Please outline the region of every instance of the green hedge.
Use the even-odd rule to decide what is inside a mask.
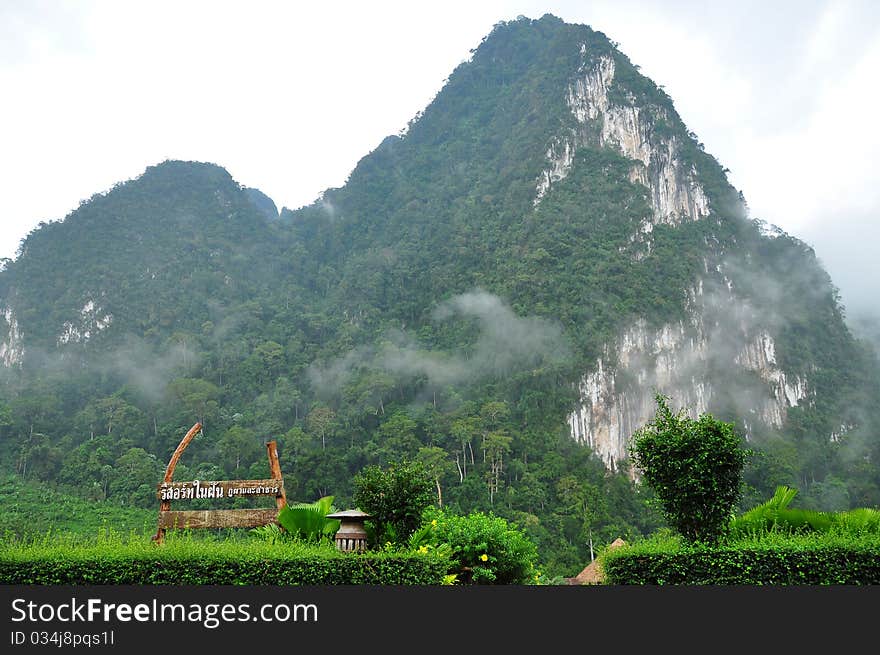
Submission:
[[[619,585],[869,585],[880,584],[880,540],[877,536],[811,535],[789,536],[772,535],[761,539],[738,542],[713,548],[696,546],[689,547],[674,539],[654,540],[607,551],[600,556],[606,584]]]
[[[162,546],[138,542],[91,545],[64,545],[63,541],[0,546],[0,583],[36,585],[279,585],[440,585],[450,565],[448,560],[436,556],[407,552],[373,552],[350,554],[338,552],[331,544],[329,548],[282,544],[219,542],[166,543]]]

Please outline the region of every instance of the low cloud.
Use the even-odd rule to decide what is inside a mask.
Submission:
[[[438,305],[431,318],[436,322],[463,320],[475,321],[480,334],[467,353],[427,350],[406,333],[397,331],[387,333],[383,344],[357,348],[325,365],[313,365],[309,371],[310,379],[320,393],[333,395],[352,378],[358,370],[366,369],[384,372],[396,382],[422,378],[430,388],[472,384],[487,379],[567,361],[571,354],[571,349],[560,326],[542,317],[519,317],[501,298],[480,289],[456,296]]]
[[[130,336],[124,345],[113,350],[101,364],[104,369],[119,377],[149,401],[155,403],[163,399],[168,383],[173,379],[185,374],[185,369],[197,365],[197,357],[191,344],[176,343],[161,352],[157,352],[142,340]]]

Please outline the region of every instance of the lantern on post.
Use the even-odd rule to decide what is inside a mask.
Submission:
[[[340,519],[340,526],[335,535],[335,544],[340,551],[347,552],[362,552],[366,550],[367,534],[363,523],[372,516],[359,510],[345,510],[326,515],[326,519]]]

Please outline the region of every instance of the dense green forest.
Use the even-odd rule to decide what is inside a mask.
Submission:
[[[784,428],[753,428],[743,507],[767,496],[781,483],[799,487],[804,505],[829,510],[880,505],[880,378],[875,355],[848,331],[836,290],[808,245],[785,233],[767,234],[761,221],[750,219],[720,165],[685,128],[668,96],[650,81],[601,33],[548,16],[500,23],[453,73],[433,101],[398,135],[390,136],[358,163],[344,186],[328,190],[310,206],[276,212],[272,202],[212,163],[167,161],[85,202],[62,221],[39,225],[0,272],[0,337],[5,335],[0,403],[0,460],[4,472],[23,482],[126,508],[156,509],[155,490],[171,452],[195,421],[205,426],[177,468],[175,479],[268,478],[264,442],[277,439],[289,498],[306,501],[333,494],[340,508],[352,502],[352,477],[367,465],[418,458],[433,472],[438,505],[463,512],[485,510],[514,521],[534,540],[549,575],[574,575],[590,560],[590,547],[648,534],[663,525],[645,489],[631,479],[624,465],[611,472],[588,446],[574,441],[566,419],[577,400],[577,384],[624,327],[641,318],[656,327],[687,317],[686,290],[722,262],[742,262],[737,291],[756,310],[785,318],[771,323],[781,367],[810,377],[812,400],[790,409]],[[614,58],[616,73],[609,97],[653,111],[657,138],[677,137],[684,163],[699,179],[712,208],[704,220],[652,226],[650,249],[631,239],[652,211],[646,187],[631,179],[628,158],[587,138],[574,157],[570,172],[536,205],[532,204],[551,138],[572,125],[564,91],[578,71],[603,56]],[[742,427],[744,417],[732,396],[719,393],[713,413]],[[720,389],[736,389],[735,372],[719,366]]]

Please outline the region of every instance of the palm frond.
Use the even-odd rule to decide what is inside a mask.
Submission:
[[[278,517],[279,524],[292,534],[306,540],[316,540],[323,536],[332,536],[338,529],[341,522],[337,519],[327,519],[326,515],[335,511],[332,504],[334,496],[325,496],[312,503],[297,503],[285,505],[279,512]]]

